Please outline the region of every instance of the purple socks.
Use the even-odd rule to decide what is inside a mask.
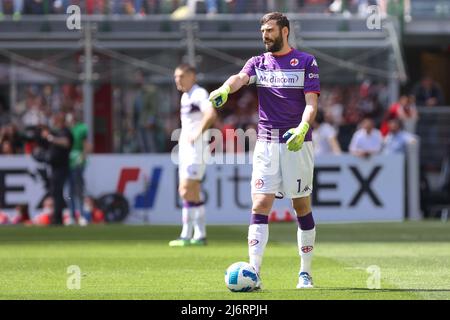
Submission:
[[[298,224],[300,229],[303,230],[310,230],[314,228],[315,226],[314,218],[313,217],[312,212],[311,212],[306,215],[302,217],[297,216]]]
[[[198,207],[204,204],[204,202],[197,202],[199,203],[195,202],[183,201],[183,207],[186,208],[191,208]]]
[[[268,217],[267,215],[257,214],[251,214],[251,217],[250,224],[268,224]]]

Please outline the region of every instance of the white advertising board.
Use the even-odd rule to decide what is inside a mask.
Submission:
[[[404,160],[402,155],[382,155],[366,160],[347,155],[316,158],[313,194],[313,212],[317,222],[397,221],[402,221],[404,217]],[[91,155],[85,173],[87,193],[96,197],[106,193],[121,192],[128,199],[131,212],[126,221],[128,223],[176,224],[181,223],[180,202],[177,193],[177,166],[173,164],[169,154],[153,155],[109,155]],[[208,224],[248,224],[251,208],[250,182],[251,174],[251,164],[212,164],[207,167],[203,188],[203,194],[206,204]],[[45,193],[43,180],[38,171],[39,165],[27,156],[14,156],[12,157],[0,157],[0,208],[9,213],[17,204],[28,203],[32,214],[38,211],[37,207]],[[274,208],[281,210],[290,208],[289,199],[275,200]]]

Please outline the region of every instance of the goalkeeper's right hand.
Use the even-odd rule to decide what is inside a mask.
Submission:
[[[225,84],[218,89],[217,89],[210,93],[209,100],[215,108],[219,108],[223,106],[226,102],[228,97],[229,91],[230,93],[231,88],[229,85]]]

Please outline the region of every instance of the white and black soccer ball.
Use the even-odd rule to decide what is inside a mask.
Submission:
[[[256,271],[253,266],[246,262],[236,262],[228,267],[225,273],[225,282],[228,289],[233,292],[249,292],[254,290],[257,286],[258,276]]]

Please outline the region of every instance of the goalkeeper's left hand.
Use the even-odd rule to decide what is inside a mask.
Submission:
[[[306,122],[301,122],[298,127],[289,129],[283,136],[283,138],[288,139],[286,143],[287,145],[287,149],[290,151],[296,152],[300,150],[301,149],[306,135],[309,129],[309,124]]]

